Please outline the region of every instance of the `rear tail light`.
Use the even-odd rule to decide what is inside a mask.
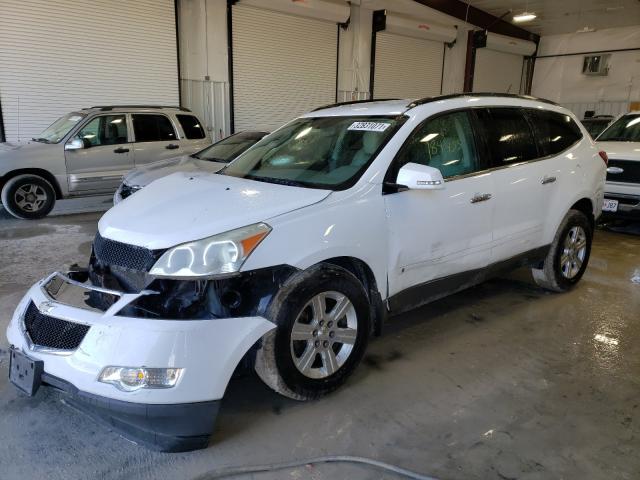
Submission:
[[[608,161],[609,161],[607,153],[604,151],[599,151],[598,153],[600,157],[601,157],[605,164],[606,165],[608,165]]]

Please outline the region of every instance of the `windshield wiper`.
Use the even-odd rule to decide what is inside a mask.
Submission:
[[[48,143],[46,144],[52,143],[47,139],[42,137],[38,138],[34,138],[36,137],[32,138],[32,142],[33,141],[44,143]]]
[[[271,183],[290,186],[305,187],[307,186],[302,182],[287,179],[283,179],[270,177],[259,177],[248,174],[243,178],[245,178],[266,183]]]

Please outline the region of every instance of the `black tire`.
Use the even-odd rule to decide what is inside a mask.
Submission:
[[[532,272],[534,280],[539,286],[550,291],[559,292],[566,292],[575,286],[583,276],[588,264],[591,248],[593,236],[593,226],[587,217],[583,212],[576,210],[570,210],[562,221],[547,255],[541,269],[533,268]],[[569,276],[563,273],[563,264],[562,259],[566,252],[565,243],[573,228],[578,229],[582,229],[585,235],[585,249],[583,258],[579,267],[576,272]]]
[[[350,272],[340,267],[327,264],[318,264],[294,276],[283,286],[270,305],[267,316],[276,324],[276,328],[263,337],[262,344],[256,355],[255,369],[259,376],[267,385],[278,393],[296,400],[311,400],[327,394],[341,386],[355,369],[364,355],[371,329],[370,311],[367,294],[361,282]],[[300,342],[291,340],[293,326],[304,314],[308,315],[309,301],[326,292],[328,297],[336,293],[347,298],[354,309],[349,309],[351,321],[357,319],[357,332],[354,336],[355,340],[343,364],[330,375],[327,367],[325,378],[311,378],[303,373],[294,362],[302,357],[295,359],[295,350]],[[338,358],[345,346],[337,342],[327,347],[333,351],[332,358]],[[326,361],[326,355],[330,353],[326,347],[324,352],[319,352],[309,366]],[[325,301],[328,318],[333,311],[329,300]],[[335,322],[337,328],[339,319],[343,326],[347,319],[346,313]],[[311,343],[303,343],[303,349],[314,347]],[[328,320],[322,335],[330,335],[326,331]]]
[[[49,181],[42,177],[32,174],[23,174],[12,178],[7,181],[2,189],[1,196],[2,203],[4,207],[12,216],[22,219],[37,219],[42,218],[49,214],[54,207],[56,196],[54,188]],[[24,195],[20,194],[26,189],[33,189],[34,193],[34,200],[31,202],[27,202]],[[27,200],[31,200],[30,196]]]

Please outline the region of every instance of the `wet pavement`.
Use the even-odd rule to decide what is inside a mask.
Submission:
[[[23,397],[7,380],[7,342],[3,332],[18,301],[31,283],[66,264],[86,261],[100,212],[56,216],[33,222],[14,220],[0,212],[0,476],[3,480],[32,478],[65,479],[192,479],[226,466],[278,462],[331,454],[356,455],[379,459],[443,479],[640,479],[640,282],[640,252],[640,227],[597,232],[589,268],[579,287],[567,294],[548,294],[534,285],[527,270],[521,270],[393,319],[382,337],[372,341],[363,363],[343,388],[322,400],[309,403],[292,402],[271,392],[252,374],[233,380],[224,399],[218,425],[208,449],[191,453],[161,454],[138,447],[64,404],[60,394],[42,388],[34,398]],[[363,479],[400,478],[356,465],[314,465],[244,479]],[[105,208],[99,201],[93,208],[79,206],[80,211]]]

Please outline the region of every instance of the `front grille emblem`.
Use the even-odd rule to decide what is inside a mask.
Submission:
[[[38,310],[42,313],[45,314],[49,314],[54,309],[54,305],[52,302],[48,301],[43,301],[45,302],[41,302],[38,306]]]

